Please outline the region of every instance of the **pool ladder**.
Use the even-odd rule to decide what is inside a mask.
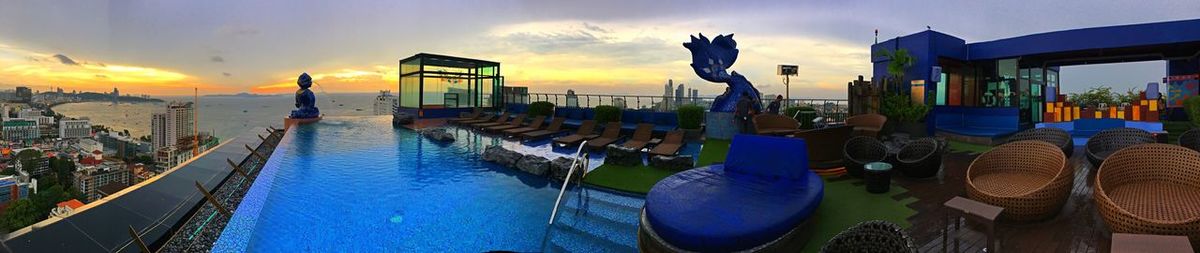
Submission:
[[[583,151],[588,141],[586,140],[580,143],[576,153],[572,158],[572,163],[564,179],[554,205],[547,225],[545,231],[542,244],[544,249],[549,237],[551,227],[554,223],[559,209],[567,188],[572,179],[576,169],[582,169],[582,174],[586,175],[589,162],[588,153]],[[582,176],[578,179],[582,180]]]

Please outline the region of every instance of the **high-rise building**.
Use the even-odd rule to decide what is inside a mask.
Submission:
[[[77,163],[77,170],[74,175],[75,187],[81,191],[86,197],[86,202],[92,202],[101,198],[100,187],[112,184],[128,186],[130,183],[132,174],[123,161],[112,159],[105,160],[94,156],[87,156]]]
[[[16,100],[17,98],[16,102],[23,103],[28,103],[31,101],[32,97],[32,91],[31,89],[27,87],[22,86],[20,87],[16,87],[15,92]]]
[[[189,102],[173,102],[167,104],[165,112],[152,114],[151,125],[151,135],[153,147],[156,149],[173,146],[182,139],[191,137],[194,133],[194,128],[195,124],[193,103]]]
[[[568,89],[566,94],[565,97],[565,107],[579,107],[578,98],[578,96],[576,95],[574,90],[570,89]]]
[[[673,79],[669,79],[667,84],[664,87],[664,99],[669,98],[671,97],[674,91]]]
[[[115,86],[112,93],[112,103],[113,105],[117,105],[118,104],[118,100],[120,96],[120,94],[117,88]]]
[[[85,119],[75,120],[70,120],[64,119],[59,122],[59,137],[65,139],[86,138],[91,136],[91,128],[90,121]]]
[[[0,208],[4,208],[14,201],[28,197],[31,184],[30,182],[23,182],[16,176],[10,176],[0,177]],[[32,186],[36,187],[36,179],[34,179],[32,184]]]
[[[675,102],[677,107],[682,104],[683,104],[683,101],[686,96],[685,91],[685,85],[681,83],[677,88],[675,91],[675,97],[674,95]]]
[[[397,104],[397,98],[391,94],[389,90],[381,90],[379,95],[376,98],[374,103],[373,110],[374,115],[393,115],[395,112]]]

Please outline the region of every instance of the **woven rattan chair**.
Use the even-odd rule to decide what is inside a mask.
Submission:
[[[1061,129],[1045,127],[1047,128],[1035,128],[1026,130],[1013,135],[1009,138],[1008,142],[1012,142],[1026,140],[1035,140],[1048,142],[1056,146],[1060,147],[1065,156],[1069,158],[1073,156],[1074,144],[1073,139],[1067,131]]]
[[[886,146],[881,142],[873,137],[863,136],[858,136],[852,138],[845,142],[843,152],[843,161],[847,174],[856,177],[863,177],[865,164],[876,162],[882,162],[887,158],[888,154]]]
[[[884,126],[887,120],[887,117],[879,114],[864,114],[847,118],[845,121],[846,125],[854,127],[854,136],[862,136],[877,137],[879,132]]]
[[[859,252],[909,252],[913,253],[917,252],[913,239],[899,226],[890,222],[879,220],[873,220],[860,223],[850,228],[839,233],[831,239],[822,247],[821,252],[826,253]]]
[[[1179,145],[1190,149],[1196,151],[1200,151],[1200,129],[1192,129],[1183,133],[1178,139],[1178,143]]]
[[[1105,159],[1113,153],[1123,148],[1139,144],[1154,143],[1156,139],[1148,132],[1140,129],[1130,128],[1114,128],[1101,131],[1089,139],[1086,145],[1085,151],[1088,159],[1094,168],[1100,167]]]
[[[1069,196],[1073,186],[1074,174],[1068,165],[1069,161],[1057,147],[1044,141],[1027,140],[1007,143],[992,149],[976,158],[968,168],[966,186],[969,198],[992,205],[1004,207],[1001,218],[1012,221],[1033,221],[1052,217],[1059,212]]]
[[[1188,236],[1194,245],[1200,245],[1200,153],[1178,146],[1158,143],[1138,145],[1117,151],[1105,161],[1097,173],[1093,196],[1100,214],[1113,233],[1155,234]]]
[[[898,162],[897,167],[905,176],[916,178],[927,178],[935,176],[940,169],[942,158],[938,142],[931,138],[922,138],[910,142],[900,149],[896,156]]]

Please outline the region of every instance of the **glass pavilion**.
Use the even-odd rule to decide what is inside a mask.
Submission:
[[[399,110],[417,110],[420,117],[439,117],[455,115],[459,112],[468,110],[475,107],[490,108],[498,107],[501,103],[500,92],[503,86],[503,78],[500,74],[500,63],[490,61],[424,53],[420,53],[399,61]]]

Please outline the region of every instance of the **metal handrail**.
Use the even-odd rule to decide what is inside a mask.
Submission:
[[[574,174],[574,171],[579,164],[581,156],[585,158],[584,163],[586,164],[587,160],[586,159],[587,153],[582,153],[583,149],[587,143],[586,139],[580,144],[576,154],[575,153],[574,159],[564,179],[548,222],[547,229],[548,230],[550,225],[554,223],[556,216],[558,210],[561,204],[561,201],[565,193],[566,188]]]

